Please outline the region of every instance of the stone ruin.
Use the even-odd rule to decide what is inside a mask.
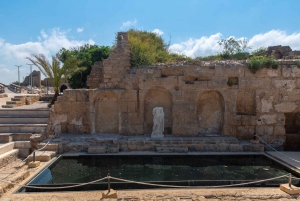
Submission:
[[[246,61],[185,61],[177,63],[160,64],[149,66],[130,67],[130,54],[127,33],[119,32],[116,49],[111,52],[108,59],[94,64],[91,73],[88,77],[87,83],[89,89],[66,90],[51,109],[50,120],[48,126],[48,130],[57,134],[62,133],[94,134],[101,133],[128,135],[136,135],[151,134],[153,126],[153,108],[162,106],[164,113],[164,134],[170,134],[174,136],[231,136],[241,140],[252,140],[255,133],[268,143],[275,147],[293,146],[299,142],[300,130],[300,69],[296,64],[296,60],[277,60],[280,64],[278,69],[264,68],[253,74],[246,65]],[[293,51],[286,51],[287,47],[280,47],[274,50],[270,47],[267,52],[276,55],[278,50],[282,57],[290,57]]]
[[[37,87],[40,88],[41,86],[41,73],[42,72],[38,71],[33,70],[32,73],[30,74],[23,79],[25,80],[21,83],[19,84],[22,86],[26,86],[31,85],[31,75],[32,74],[32,85]]]
[[[263,52],[258,54],[260,56],[273,56],[277,59],[299,59],[300,57],[300,51],[295,51],[297,50],[292,51],[292,49],[288,46],[283,46],[280,45],[276,46],[272,46],[268,47],[266,51]]]

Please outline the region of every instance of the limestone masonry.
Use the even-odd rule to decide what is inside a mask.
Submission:
[[[66,90],[51,109],[50,120],[48,127],[49,134],[53,130],[57,133],[85,133],[89,134],[102,133],[114,133],[128,135],[151,134],[153,125],[153,117],[152,112],[154,107],[163,107],[165,117],[164,134],[170,134],[180,136],[212,136],[216,135],[231,136],[241,139],[248,140],[253,139],[254,132],[267,142],[276,147],[281,147],[289,143],[287,139],[293,140],[289,147],[296,143],[300,125],[300,69],[296,64],[296,60],[277,60],[280,64],[279,69],[265,68],[253,74],[246,65],[246,61],[192,61],[168,64],[161,64],[153,66],[130,67],[130,54],[127,33],[119,32],[116,49],[110,53],[110,57],[102,62],[96,62],[93,66],[87,82],[89,89],[71,90]]]

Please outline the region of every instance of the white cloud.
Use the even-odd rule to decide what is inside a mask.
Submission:
[[[40,35],[37,41],[21,43],[17,44],[6,43],[4,39],[0,39],[0,60],[3,65],[4,63],[6,67],[0,69],[11,69],[8,73],[7,71],[5,76],[1,77],[1,81],[5,83],[9,83],[13,80],[7,80],[11,78],[10,74],[14,74],[13,68],[15,64],[21,65],[25,68],[27,60],[25,58],[31,55],[32,53],[43,54],[48,58],[51,58],[51,56],[56,54],[62,47],[68,49],[71,47],[75,47],[83,45],[87,43],[92,45],[96,43],[91,39],[85,41],[73,40],[68,37],[67,34],[70,31],[62,31],[58,27],[47,32],[41,29]],[[4,73],[4,70],[0,71]]]
[[[206,56],[216,54],[221,51],[221,48],[217,42],[222,39],[221,38],[222,34],[221,33],[217,33],[208,37],[204,36],[198,39],[195,39],[191,38],[184,42],[182,42],[178,44],[174,44],[170,46],[169,50],[176,53],[183,54],[189,57]]]
[[[119,28],[122,30],[133,27],[137,24],[137,20],[136,19],[133,21],[129,21],[123,22],[122,26]]]
[[[258,34],[252,37],[249,41],[249,45],[252,46],[252,50],[258,49],[260,47],[265,47],[279,45],[286,46],[290,46],[292,50],[300,50],[300,33],[294,33],[290,35],[289,35],[284,31],[276,30],[272,30],[270,31],[262,34]]]
[[[222,33],[218,33],[208,37],[204,36],[199,38],[191,38],[186,41],[179,43],[171,45],[169,49],[172,52],[183,54],[190,57],[205,56],[214,55],[222,51],[222,49],[217,42],[222,39]],[[248,46],[252,47],[251,51],[258,49],[260,47],[265,47],[279,45],[290,46],[292,50],[300,50],[300,33],[295,33],[288,35],[285,31],[275,30],[271,30],[271,31],[261,34],[254,35],[249,41]],[[242,39],[246,37],[236,38],[237,39]],[[233,35],[229,37],[234,37]]]
[[[155,29],[151,32],[157,34],[159,36],[163,35],[165,33],[161,30],[159,29]]]
[[[82,28],[77,28],[77,32],[79,32],[79,33],[84,31],[84,30],[83,26]]]
[[[40,32],[42,37],[43,37],[45,40],[48,36],[44,30],[44,29],[40,31],[42,32]]]
[[[1,72],[8,73],[11,71],[7,68],[0,68],[0,72],[3,73]]]

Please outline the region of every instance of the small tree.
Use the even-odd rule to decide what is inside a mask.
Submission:
[[[252,48],[248,46],[248,42],[245,38],[241,39],[235,39],[234,37],[230,37],[226,39],[222,39],[221,41],[218,41],[218,43],[223,49],[220,55],[223,59],[237,58],[238,59],[243,58],[243,56],[245,56],[249,55],[248,50]]]
[[[61,66],[61,64],[57,56],[52,56],[52,61],[51,65],[50,63],[43,54],[32,54],[31,57],[26,57],[26,60],[27,59],[33,63],[36,67],[38,67],[44,76],[49,77],[52,82],[54,86],[54,91],[55,93],[50,105],[53,105],[56,100],[59,94],[59,88],[63,79],[66,79],[80,69],[76,67],[79,65],[79,61],[74,57],[69,57],[69,58],[65,60],[64,64]]]

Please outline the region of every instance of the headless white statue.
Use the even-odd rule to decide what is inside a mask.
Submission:
[[[155,107],[153,110],[153,130],[151,136],[151,138],[160,138],[164,137],[163,133],[164,129],[164,116],[163,107]]]

